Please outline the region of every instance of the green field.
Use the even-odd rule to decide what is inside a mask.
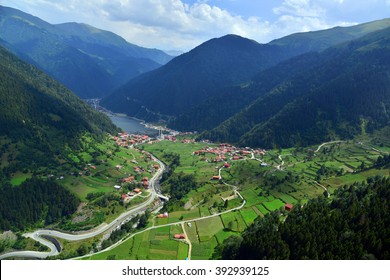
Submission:
[[[241,232],[245,230],[246,226],[246,224],[243,218],[240,213],[241,212],[235,211],[228,213],[221,216],[223,222],[224,228],[226,228],[232,231]]]
[[[245,208],[240,210],[241,215],[244,220],[245,224],[248,225],[252,224],[255,219],[259,216],[252,208]]]
[[[201,220],[196,222],[197,229],[198,231],[199,239],[201,242],[210,240],[215,234],[224,228],[220,217],[210,217],[212,218]]]
[[[32,174],[27,174],[21,173],[17,172],[19,173],[15,173],[13,177],[12,177],[10,181],[11,185],[16,186],[18,186],[28,179],[32,177]]]
[[[192,254],[191,259],[194,260],[206,260],[210,258],[214,250],[214,249],[218,244],[218,243],[215,237],[213,237],[209,240],[204,242],[196,243],[192,244]]]
[[[188,245],[182,242],[170,239],[168,235],[163,235],[167,233],[166,228],[169,232],[169,227],[163,227],[165,228],[146,231],[143,233],[139,234],[128,240],[119,246],[109,251],[100,253],[87,258],[92,260],[97,259],[107,259],[111,256],[115,256],[115,259],[144,260],[152,259],[167,260],[186,259],[188,252]]]

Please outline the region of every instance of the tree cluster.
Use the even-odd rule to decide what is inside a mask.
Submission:
[[[53,180],[44,181],[36,178],[32,178],[23,183],[22,185],[15,187],[8,185],[0,187],[0,230],[23,230],[29,227],[39,224],[44,226],[52,224],[66,218],[75,212],[80,202],[78,198],[63,187],[59,185]]]

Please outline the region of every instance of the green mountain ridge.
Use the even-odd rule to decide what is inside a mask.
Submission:
[[[297,33],[286,36],[272,41],[268,44],[282,46],[288,48],[300,49],[302,53],[313,51],[322,51],[332,46],[364,36],[372,32],[384,29],[390,26],[390,18],[385,18],[387,19],[378,20],[353,26],[345,27],[335,27],[330,29],[317,31],[305,32]]]
[[[84,24],[70,23],[52,25],[38,18],[12,8],[0,6],[0,38],[7,43],[4,47],[28,62],[37,66],[64,84],[82,98],[94,98],[106,95],[132,78],[140,74],[157,68],[171,59],[172,57],[158,50],[142,48],[127,42],[122,38],[114,33],[98,29]],[[23,53],[23,57],[18,55]]]

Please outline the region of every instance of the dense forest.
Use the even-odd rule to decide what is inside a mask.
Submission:
[[[183,208],[184,204],[181,199],[192,190],[199,188],[199,186],[195,180],[195,176],[191,174],[189,175],[181,172],[179,173],[173,173],[162,185],[162,189],[164,193],[169,193],[170,197],[169,201],[164,203],[163,211],[167,211],[170,212],[174,210],[178,206]]]
[[[359,259],[390,259],[390,218],[389,214],[390,188],[390,178],[370,178],[364,183],[355,183],[350,186],[345,186],[336,190],[331,199],[321,198],[311,200],[305,206],[296,205],[290,213],[277,211],[267,215],[263,218],[257,220],[240,236],[233,236],[225,240],[223,244],[218,246],[213,257],[217,259]]]
[[[45,181],[33,178],[16,187],[8,185],[3,186],[0,190],[1,203],[0,204],[0,230],[23,230],[35,226],[46,226],[58,222],[62,219],[65,219],[75,212],[80,202],[78,198],[63,187],[59,185],[53,180]]]

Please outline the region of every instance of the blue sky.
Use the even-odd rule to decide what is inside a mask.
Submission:
[[[130,42],[142,46],[167,50],[180,50],[187,51],[207,40],[229,34],[235,34],[255,40],[261,43],[267,43],[273,39],[282,37],[291,33],[324,29],[336,26],[347,26],[379,19],[390,17],[390,0],[55,0],[0,0],[1,5],[12,7],[16,8],[39,17],[51,23],[74,22],[83,22],[103,29],[112,31],[120,35]]]

